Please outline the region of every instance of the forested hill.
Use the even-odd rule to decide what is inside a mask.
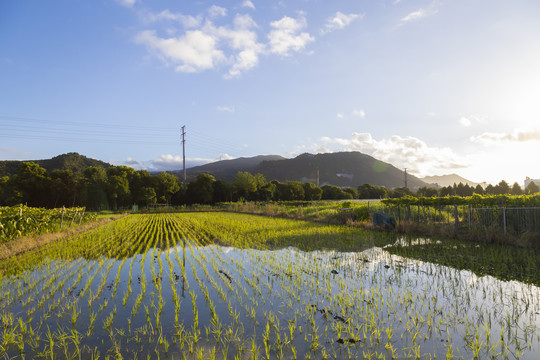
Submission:
[[[391,188],[404,186],[405,173],[392,165],[381,161],[360,152],[336,152],[316,155],[305,153],[294,158],[274,161],[263,161],[251,172],[264,174],[266,180],[316,182],[318,168],[319,171],[319,182],[320,186],[327,184],[343,187],[356,187],[365,183]],[[413,175],[407,174],[408,188],[416,188],[428,185]]]
[[[25,160],[34,162],[44,168],[49,172],[56,169],[65,170],[70,170],[76,173],[84,171],[87,168],[91,166],[107,168],[112,166],[112,165],[102,161],[85,157],[77,153],[67,153],[49,159],[37,160]],[[0,177],[13,175],[22,161],[14,160],[4,160],[0,162]]]
[[[188,181],[194,180],[196,176],[202,173],[208,173],[212,175],[216,178],[228,182],[232,182],[239,171],[245,171],[253,173],[253,169],[263,161],[272,161],[287,160],[283,157],[278,155],[261,155],[247,158],[243,157],[229,160],[224,160],[190,168],[187,169],[187,173]],[[172,173],[182,178],[182,171],[174,171]]]

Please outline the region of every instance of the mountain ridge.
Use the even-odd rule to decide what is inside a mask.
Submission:
[[[103,161],[86,157],[75,152],[71,152],[56,156],[50,159],[30,160],[0,160],[0,177],[14,175],[18,167],[23,162],[34,162],[49,172],[53,170],[70,170],[76,173],[78,173],[91,166],[102,167],[106,168],[114,166]]]

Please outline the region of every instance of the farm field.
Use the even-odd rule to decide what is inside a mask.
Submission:
[[[540,353],[540,295],[537,251],[526,249],[522,267],[513,267],[504,273],[492,271],[496,263],[507,263],[502,250],[485,250],[495,264],[469,270],[466,261],[451,262],[460,255],[437,258],[436,254],[445,251],[440,242],[423,239],[405,239],[392,234],[349,227],[234,213],[200,212],[127,216],[97,228],[0,262],[0,355],[4,358],[91,358],[238,359],[281,358],[291,359],[358,358],[536,359]],[[483,247],[474,245],[475,263],[483,264]],[[460,244],[452,243],[448,248],[459,249]]]

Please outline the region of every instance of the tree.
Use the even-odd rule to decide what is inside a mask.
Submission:
[[[110,202],[113,206],[113,209],[117,209],[119,205],[122,207],[132,203],[130,185],[130,181],[135,175],[135,169],[125,166],[118,166],[116,167],[111,167],[106,169],[107,177],[107,192]]]
[[[320,200],[322,196],[322,189],[318,187],[315,184],[307,182],[302,184],[302,186],[304,190],[304,197],[306,201]]]
[[[523,193],[523,192],[520,185],[516,182],[515,182],[512,187],[511,190],[511,194],[514,195],[522,195]]]
[[[157,198],[156,192],[154,188],[152,187],[143,186],[139,191],[137,195],[137,198],[136,203],[142,206],[148,206],[148,205],[156,202]]]
[[[495,193],[495,189],[493,185],[489,184],[488,184],[484,190],[484,193],[488,195],[494,195]]]
[[[407,196],[412,196],[414,195],[410,189],[406,187],[396,187],[392,192],[390,195],[390,197],[395,198],[399,198]]]
[[[84,178],[85,190],[86,206],[92,209],[107,209],[109,206],[107,195],[107,174],[104,168],[91,166],[84,170]]]
[[[259,180],[254,176],[248,172],[238,172],[235,177],[232,183],[232,186],[236,195],[236,199],[245,198],[243,199],[248,199],[252,193],[256,192],[258,188],[257,187]],[[262,179],[264,180],[264,176]]]
[[[475,194],[481,195],[485,194],[485,192],[483,188],[479,183],[475,188],[474,191]]]
[[[360,185],[358,188],[358,198],[361,199],[378,199],[383,198],[388,196],[388,189],[374,185],[369,184],[365,183],[367,184]]]
[[[301,183],[297,181],[288,181],[284,183],[278,183],[276,192],[277,200],[291,201],[296,200],[303,200],[305,195],[304,190]]]
[[[440,192],[439,192],[441,197],[454,195],[454,190],[452,186],[448,186],[441,188]]]
[[[525,193],[529,195],[532,194],[534,194],[540,192],[540,187],[533,181],[531,181],[527,186],[525,190]]]
[[[232,201],[233,192],[233,188],[231,184],[229,184],[222,180],[218,180],[213,183],[213,201],[214,203],[219,202],[225,202]]]
[[[261,173],[256,173],[254,176],[256,184],[256,189],[258,190],[260,189],[267,183],[265,178],[264,175],[260,174]]]
[[[474,188],[471,187],[467,184],[463,184],[461,181],[458,185],[454,184],[454,193],[455,195],[464,197],[467,196],[472,196],[473,192],[474,192]]]
[[[325,185],[321,188],[322,190],[322,199],[329,200],[351,199],[352,199],[352,195],[349,193],[344,191],[340,188],[336,186],[330,185]]]
[[[260,200],[264,200],[268,201],[273,199],[274,198],[277,191],[277,187],[275,183],[271,182],[269,182],[265,184],[257,191],[257,199]]]
[[[343,189],[343,191],[348,193],[351,194],[353,200],[358,198],[358,191],[355,189],[351,187],[350,187]]]
[[[5,177],[0,177],[0,205],[5,204],[6,204],[7,197],[8,191],[8,185],[10,178],[7,176],[3,176]]]
[[[169,204],[171,203],[171,199],[173,195],[180,190],[179,182],[177,177],[169,173],[165,172],[160,172],[154,179],[157,199],[159,202],[163,202]]]
[[[153,176],[146,170],[137,170],[133,175],[129,181],[129,185],[131,193],[132,201],[140,206],[147,206],[152,203],[156,202],[156,194],[154,180]]]
[[[54,207],[65,206],[73,206],[79,198],[80,202],[80,195],[82,191],[82,185],[80,181],[71,170],[62,170],[56,169],[50,172],[50,190],[51,188],[49,204]]]
[[[46,170],[34,162],[22,162],[17,169],[16,173],[11,178],[11,184],[15,190],[18,190],[22,196],[21,201],[28,204],[30,206],[34,206],[38,207],[46,205],[47,196],[50,189],[50,180],[46,175]]]
[[[418,196],[429,197],[436,197],[438,194],[438,190],[432,187],[422,187],[417,190],[417,194]]]
[[[508,183],[506,181],[502,180],[500,183],[495,186],[494,190],[494,194],[502,195],[503,194],[509,194],[510,192],[510,187]]]
[[[212,202],[213,198],[213,184],[216,180],[213,176],[209,174],[204,173],[198,175],[195,180],[189,183],[186,190],[186,202],[190,204],[198,203],[201,204],[208,204]]]
[[[128,178],[118,175],[112,175],[108,176],[107,185],[107,190],[109,199],[113,205],[113,209],[117,209],[119,204],[122,206],[124,206],[130,194]]]

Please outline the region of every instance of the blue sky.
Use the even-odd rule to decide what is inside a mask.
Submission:
[[[503,179],[522,184],[525,177],[540,178],[538,155],[540,148],[540,1],[457,0],[449,1],[378,0],[194,1],[97,0],[35,1],[1,1],[0,6],[0,159],[41,159],[72,151],[112,163],[156,170],[181,168],[180,126],[185,125],[188,164],[263,154],[279,154],[290,158],[304,152],[361,151],[420,176],[457,173],[473,181],[496,183]]]

